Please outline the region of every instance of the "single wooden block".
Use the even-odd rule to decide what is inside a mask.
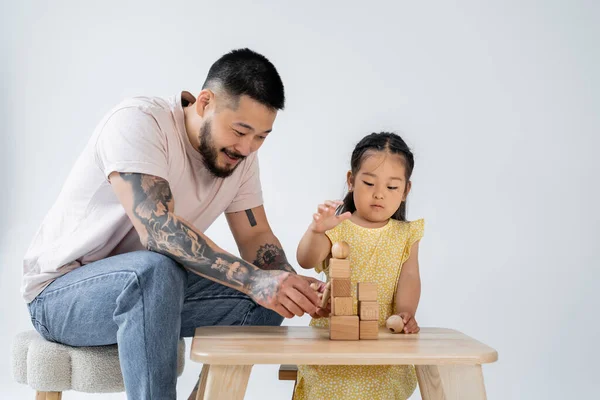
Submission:
[[[350,261],[348,260],[335,259],[331,258],[329,262],[329,275],[331,279],[337,278],[348,279],[351,277],[351,272]]]
[[[358,316],[330,316],[330,326],[329,331],[331,340],[359,340],[359,320]]]
[[[353,297],[333,297],[332,315],[337,316],[350,316],[354,315],[353,308]]]
[[[357,293],[358,301],[377,301],[377,284],[370,282],[358,282],[357,287]]]
[[[334,297],[352,297],[351,286],[351,279],[347,278],[332,278],[331,282],[332,284],[331,291],[332,289],[331,296]]]
[[[325,287],[324,291],[322,295],[320,307],[322,308],[326,308],[328,302],[329,302],[331,291],[331,286],[330,282],[328,282]]]
[[[350,248],[347,242],[341,241],[333,244],[331,251],[332,257],[338,259],[345,259],[349,256]]]
[[[365,321],[361,320],[359,327],[359,336],[361,340],[369,340],[378,339],[378,334],[379,330],[378,321]]]
[[[358,313],[361,321],[378,321],[379,317],[379,305],[377,301],[359,301],[358,306]]]

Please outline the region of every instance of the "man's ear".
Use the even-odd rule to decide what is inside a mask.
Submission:
[[[354,188],[354,182],[355,180],[353,174],[352,176],[352,171],[348,171],[347,174],[347,184],[349,191],[352,191]]]
[[[203,118],[206,111],[209,106],[213,106],[215,101],[215,95],[211,90],[207,89],[203,89],[198,96],[195,104],[196,108],[196,113]]]
[[[406,185],[406,188],[403,197],[403,201],[406,201],[408,195],[410,191],[412,186],[412,182],[410,181],[408,181]]]

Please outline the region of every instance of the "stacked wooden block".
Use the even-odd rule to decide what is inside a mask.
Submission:
[[[377,286],[373,283],[358,283],[359,316],[354,313],[351,280],[351,270],[350,261],[346,259],[349,253],[348,243],[338,242],[332,248],[332,257],[329,264],[329,273],[331,285],[331,294],[330,339],[337,340],[378,339],[378,325],[379,309],[377,301]]]
[[[331,305],[330,328],[330,340],[359,340],[359,320],[358,316],[354,314],[351,281],[351,274],[350,261],[346,259],[348,251],[337,252],[332,249],[332,254],[334,257],[330,260],[329,267],[329,274],[331,285]],[[337,242],[334,246],[344,246]]]
[[[377,299],[377,284],[369,282],[359,282],[357,287],[358,307],[358,311],[360,319],[360,339],[377,339],[379,328],[378,324],[379,316],[379,305]]]

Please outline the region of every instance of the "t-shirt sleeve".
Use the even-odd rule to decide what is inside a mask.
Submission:
[[[424,219],[421,219],[409,222],[409,230],[407,242],[404,249],[404,253],[402,259],[402,263],[406,262],[410,256],[410,251],[413,244],[418,241],[421,240],[424,234]]]
[[[95,146],[95,152],[96,162],[106,178],[113,172],[130,173],[138,173],[152,175],[168,180],[168,163],[166,139],[157,122],[152,115],[134,107],[119,109],[109,116],[100,130]]]
[[[258,158],[255,153],[247,158],[248,164],[242,177],[240,186],[234,198],[225,211],[227,213],[237,212],[257,207],[263,205],[263,200],[259,166],[258,162]]]

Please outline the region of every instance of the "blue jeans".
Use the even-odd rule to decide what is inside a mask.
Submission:
[[[147,251],[139,251],[115,256],[80,267],[55,280],[28,305],[35,329],[46,339],[72,346],[94,346],[118,344],[120,362],[128,399],[176,399],[176,384],[177,344],[180,337],[192,337],[196,327],[220,325],[280,325],[283,319],[279,314],[258,305],[245,294],[189,272],[173,260],[163,255]]]

